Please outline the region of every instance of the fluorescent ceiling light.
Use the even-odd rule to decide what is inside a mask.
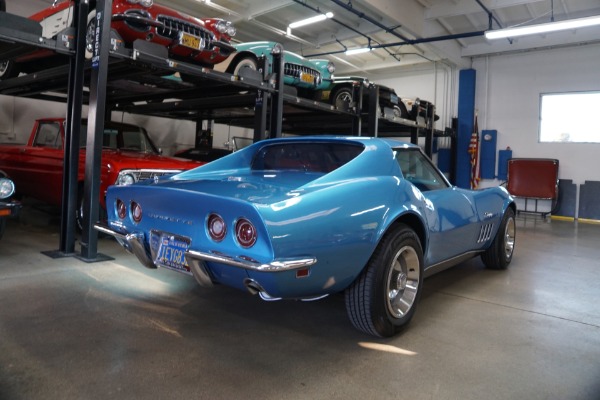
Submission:
[[[513,37],[551,32],[565,30],[569,30],[597,25],[600,25],[600,16],[592,16],[583,18],[566,20],[534,25],[517,27],[486,31],[484,36],[488,39],[513,38]]]
[[[364,53],[371,51],[371,48],[367,47],[363,47],[365,48],[358,48],[346,50],[345,53],[347,55],[354,55]]]
[[[289,28],[296,28],[314,23],[322,21],[326,19],[331,18],[333,17],[333,13],[329,12],[328,13],[322,14],[309,18],[295,22],[289,24]]]

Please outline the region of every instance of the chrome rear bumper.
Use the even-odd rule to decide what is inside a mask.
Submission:
[[[262,263],[245,256],[232,257],[221,253],[213,252],[202,252],[194,250],[186,250],[185,257],[189,264],[192,274],[201,285],[206,286],[212,286],[212,280],[204,262],[212,262],[255,271],[266,272],[279,272],[307,268],[315,264],[318,260],[314,257],[305,257],[278,259],[272,261],[268,263]],[[101,223],[96,223],[93,228],[105,234],[112,236],[129,252],[133,254],[137,257],[141,264],[149,268],[157,268],[154,262],[154,258],[151,250],[146,247],[145,242],[145,236],[143,232],[135,232],[127,234],[120,233]]]

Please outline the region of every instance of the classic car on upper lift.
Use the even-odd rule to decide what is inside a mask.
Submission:
[[[392,116],[409,120],[416,121],[421,117],[426,120],[432,118],[437,121],[439,117],[435,112],[435,107],[431,102],[417,98],[411,98],[399,97],[394,89],[384,85],[371,83],[367,78],[352,76],[346,77],[337,77],[331,82],[329,86],[322,91],[321,99],[332,104],[338,108],[343,109],[350,107],[353,103],[354,99],[354,87],[362,85],[363,98],[362,99],[363,110],[367,109],[369,100],[368,94],[368,90],[371,85],[377,86],[379,96],[378,100],[382,117],[388,115],[385,109],[389,109]]]
[[[28,142],[24,144],[0,144],[0,170],[14,181],[18,188],[20,196],[29,196],[53,205],[61,205],[64,166],[64,144],[66,132],[66,120],[62,118],[46,118],[35,121]],[[102,138],[100,197],[101,213],[104,209],[104,196],[108,185],[124,185],[166,174],[172,174],[197,167],[202,163],[162,156],[144,128],[130,124],[106,122]],[[83,208],[83,191],[87,130],[87,121],[83,120],[81,127],[78,178],[78,196],[77,223],[81,228]]]
[[[352,105],[354,98],[354,89],[358,86],[362,85],[363,101],[363,109],[368,109],[368,89],[371,84],[367,78],[351,76],[346,77],[335,77],[328,87],[323,90],[321,99],[341,109],[345,109]],[[409,119],[409,113],[405,105],[399,98],[394,89],[383,85],[378,85],[379,104],[382,115],[385,115],[385,109],[388,108],[394,117]]]
[[[111,28],[117,32],[126,46],[131,46],[138,39],[156,43],[167,48],[169,57],[174,59],[198,64],[207,67],[211,67],[225,60],[236,49],[229,43],[237,31],[231,22],[217,18],[197,18],[156,3],[152,0],[113,0]],[[61,31],[73,25],[75,0],[64,0],[54,2],[51,6],[29,17],[31,19],[40,23],[42,28],[41,35],[46,38],[55,38]],[[52,50],[37,50],[31,53],[13,59],[0,61],[0,80],[16,76],[21,72],[30,72],[37,71],[65,62],[56,58]],[[91,59],[94,34],[96,27],[96,2],[92,0],[90,4],[90,12],[87,18],[86,37],[86,57]]]
[[[355,327],[367,333],[383,337],[393,335],[411,319],[415,311],[425,277],[478,255],[488,268],[505,269],[511,261],[515,244],[515,203],[505,188],[497,187],[475,191],[453,187],[417,146],[389,139],[354,137],[307,137],[265,140],[193,170],[124,187],[110,186],[107,195],[108,222],[98,222],[95,229],[113,236],[148,268],[163,267],[194,276],[201,285],[222,284],[260,294],[263,299],[316,299],[332,293],[344,292],[349,317]]]
[[[315,92],[323,89],[329,86],[335,71],[335,65],[330,61],[326,59],[307,59],[297,54],[288,51],[284,51],[279,43],[267,41],[260,41],[258,42],[252,42],[242,43],[235,46],[236,52],[230,59],[219,65],[216,69],[230,73],[234,75],[239,75],[241,70],[245,68],[255,70],[259,69],[259,59],[264,57],[265,63],[266,71],[262,71],[268,75],[273,72],[273,54],[283,51],[284,67],[284,84],[296,87],[302,96],[307,97],[313,97]]]
[[[17,216],[19,210],[21,206],[19,202],[11,199],[15,191],[15,185],[10,179],[6,178],[5,174],[0,170],[0,239],[4,235],[6,224],[6,218]]]

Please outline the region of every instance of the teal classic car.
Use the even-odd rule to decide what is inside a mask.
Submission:
[[[414,314],[425,277],[478,255],[489,269],[506,269],[512,259],[516,235],[514,201],[505,188],[497,187],[474,191],[453,187],[417,146],[389,139],[357,137],[305,136],[260,141],[234,153],[195,169],[167,177],[159,177],[127,186],[111,186],[106,197],[108,221],[95,224],[97,230],[111,235],[146,267],[171,269],[194,277],[201,286],[225,285],[257,294],[264,300],[294,299],[315,300],[330,294],[344,293],[349,319],[357,329],[376,336],[392,336],[408,323]]]
[[[259,59],[263,57],[265,58],[266,73],[270,75],[273,71],[273,54],[283,51],[284,65],[284,84],[311,91],[323,90],[329,86],[333,78],[335,67],[333,63],[326,59],[307,59],[297,54],[284,50],[278,42],[263,41],[238,44],[235,46],[236,52],[227,60],[215,68],[238,76],[243,68],[249,68],[255,70],[259,68]]]

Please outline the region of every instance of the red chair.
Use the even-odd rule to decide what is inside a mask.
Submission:
[[[558,175],[559,161],[555,159],[512,158],[508,160],[507,189],[512,196],[525,199],[525,212],[541,213],[544,217],[556,210],[558,201]],[[538,200],[551,200],[551,208],[549,212],[538,212]],[[535,211],[527,211],[527,201],[530,199],[535,200]]]

